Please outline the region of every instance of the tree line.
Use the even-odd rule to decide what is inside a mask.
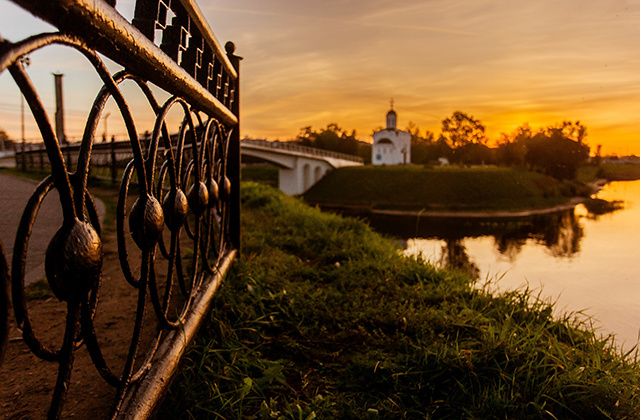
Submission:
[[[590,149],[586,142],[587,128],[578,121],[566,121],[534,131],[526,123],[509,134],[503,132],[495,147],[489,147],[485,127],[480,120],[459,110],[442,121],[441,132],[437,139],[431,131],[422,131],[411,121],[406,129],[411,135],[411,163],[416,164],[432,164],[445,157],[451,163],[463,165],[492,164],[510,166],[520,166],[545,173],[558,179],[571,179],[575,177],[577,169],[589,160]],[[294,141],[303,145],[361,156],[367,164],[371,162],[371,144],[357,140],[355,130],[350,132],[333,123],[324,128],[316,131],[310,126],[302,129]]]
[[[410,121],[406,130],[411,133],[411,164],[432,164],[445,157],[451,163],[465,165],[490,164],[527,167],[532,170],[537,170],[559,179],[571,179],[575,177],[577,169],[589,159],[590,149],[585,142],[587,131],[586,127],[578,121],[567,121],[540,129],[535,132],[526,123],[510,134],[502,133],[496,147],[489,147],[485,127],[481,121],[461,111],[457,111],[442,121],[441,132],[438,138],[428,130],[422,133],[416,125]],[[349,131],[344,129],[337,124],[332,123],[317,131],[310,126],[304,127],[293,141],[302,145],[354,155],[361,156],[366,163],[371,163],[371,144],[357,139],[355,130]],[[0,140],[5,147],[12,149],[16,146],[4,130],[0,130]]]

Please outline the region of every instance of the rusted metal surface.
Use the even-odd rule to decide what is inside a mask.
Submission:
[[[74,35],[95,49],[122,65],[132,74],[140,76],[166,90],[188,100],[190,104],[225,123],[237,124],[237,117],[229,111],[236,98],[237,74],[224,52],[219,50],[219,45],[204,45],[193,38],[202,37],[190,17],[184,16],[186,9],[179,6],[192,1],[145,0],[139,1],[148,12],[151,23],[142,18],[134,19],[138,27],[131,24],[106,2],[99,0],[11,0],[53,25],[66,34]],[[157,19],[168,16],[159,12],[168,4],[176,16],[171,23]],[[166,34],[167,41],[161,44],[161,51],[154,43],[155,29],[163,29],[163,42]],[[179,39],[172,42],[176,31]],[[0,60],[0,69],[5,67]],[[152,32],[149,27],[155,28]]]
[[[162,397],[162,391],[167,385],[178,367],[178,363],[185,349],[182,343],[191,341],[209,311],[211,300],[222,280],[222,273],[226,272],[230,263],[236,254],[231,252],[220,264],[218,272],[203,282],[186,317],[186,321],[182,327],[171,330],[156,352],[157,362],[151,366],[144,381],[139,381],[131,390],[122,403],[119,417],[125,419],[144,419],[155,408],[149,403]]]
[[[7,69],[22,93],[40,131],[47,162],[40,156],[39,165],[50,169],[50,174],[37,186],[25,208],[16,234],[10,277],[14,316],[28,347],[37,357],[58,364],[58,373],[47,417],[57,418],[61,416],[77,351],[87,351],[104,381],[118,390],[112,417],[148,418],[167,386],[186,344],[192,339],[207,312],[212,299],[240,246],[239,60],[229,42],[223,52],[196,4],[189,0],[141,0],[137,2],[133,24],[126,21],[109,3],[101,0],[13,0],[18,4],[57,27],[60,32],[38,34],[17,43],[0,40],[0,74]],[[88,181],[89,172],[96,160],[93,155],[96,132],[107,100],[115,101],[128,133],[129,160],[122,176],[116,214],[118,253],[123,280],[137,296],[135,320],[123,369],[116,371],[105,359],[93,320],[99,310],[104,255],[101,227]],[[36,89],[19,61],[27,54],[50,45],[63,45],[83,53],[103,83],[89,113],[81,143],[75,147],[62,147]],[[31,322],[25,291],[25,267],[32,230],[43,201],[53,191],[57,191],[64,221],[49,242],[45,260],[46,279],[55,296],[66,305],[64,336],[58,349],[43,344]],[[157,115],[150,139],[142,141],[126,97],[118,86],[125,80],[134,80]],[[0,357],[1,361],[7,339],[8,269],[0,242]],[[140,348],[146,301],[150,300],[158,331],[149,348]],[[166,117],[171,109],[179,109],[183,116],[177,135],[169,135]],[[156,84],[172,96],[163,103],[158,103],[149,84]],[[120,64],[125,69],[112,75],[97,52]],[[182,293],[177,315],[169,312],[173,288]],[[158,29],[163,33],[160,47],[153,42]],[[105,142],[105,153],[115,156],[113,145]],[[166,23],[168,8],[176,17]]]
[[[9,274],[4,247],[0,239],[0,365],[3,360],[8,339],[9,321],[10,314],[9,295]]]

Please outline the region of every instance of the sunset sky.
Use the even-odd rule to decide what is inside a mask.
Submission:
[[[371,141],[371,133],[382,125],[392,97],[400,129],[412,122],[439,135],[442,120],[458,109],[484,122],[491,141],[527,122],[535,129],[566,120],[579,120],[588,127],[587,142],[593,147],[602,143],[604,154],[640,154],[640,1],[528,0],[491,1],[411,0],[398,1],[362,0],[211,0],[198,2],[221,44],[232,39],[242,60],[242,136],[286,140],[295,137],[303,126],[323,127],[334,122],[349,130],[355,129],[360,140]],[[6,0],[0,0],[0,35],[13,41],[43,27]],[[0,75],[0,127],[19,139],[19,95],[7,74]],[[95,96],[97,81],[84,85],[74,78],[77,87],[65,84],[68,135],[80,135],[80,117],[88,108],[81,96],[89,91],[89,105]],[[33,57],[28,73],[35,79],[42,77],[43,100],[53,108],[53,80],[50,74],[76,62],[44,54],[42,58]],[[119,0],[119,8],[126,16],[133,2]],[[111,132],[118,133],[118,121],[110,119]]]

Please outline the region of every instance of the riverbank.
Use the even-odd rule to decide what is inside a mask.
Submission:
[[[499,296],[475,288],[468,278],[401,255],[393,242],[386,240],[359,221],[320,212],[269,187],[246,183],[243,187],[243,253],[216,299],[209,323],[203,327],[195,345],[190,350],[162,408],[159,418],[299,418],[303,419],[428,418],[633,418],[640,409],[640,369],[631,355],[621,355],[612,341],[597,338],[587,322],[568,315],[554,320],[551,305],[525,290]]]
[[[640,180],[640,164],[636,163],[616,163],[609,162],[594,166],[586,166],[579,169],[577,179],[584,182],[589,182],[595,179],[604,179],[608,181],[627,181]]]
[[[515,211],[490,211],[486,210],[480,211],[443,211],[425,210],[415,211],[389,210],[370,208],[359,206],[343,206],[337,205],[317,204],[322,210],[329,211],[349,216],[361,216],[365,215],[382,216],[417,217],[446,218],[483,219],[492,219],[499,218],[501,219],[518,218],[555,213],[572,209],[577,205],[584,202],[588,198],[580,197],[573,197],[568,203],[544,208]]]
[[[588,197],[593,190],[583,183],[567,181],[560,182],[542,174],[512,168],[496,167],[475,167],[471,168],[449,167],[438,167],[430,168],[419,166],[369,167],[343,168],[331,172],[304,194],[303,198],[307,203],[329,209],[375,214],[390,214],[431,215],[441,217],[461,216],[470,217],[485,217],[489,214],[495,217],[501,215],[518,217],[570,208],[580,200],[575,197]]]

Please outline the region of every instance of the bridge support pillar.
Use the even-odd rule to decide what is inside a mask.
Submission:
[[[271,163],[279,167],[279,188],[288,195],[297,195],[302,194],[315,184],[328,172],[335,168],[347,166],[363,166],[362,158],[318,149],[278,142],[271,142],[263,140],[257,140],[243,139],[242,144],[242,154],[248,156]]]
[[[328,172],[334,168],[326,162],[299,157],[296,162],[293,168],[280,168],[279,173],[279,188],[285,193],[289,195],[298,195],[303,193],[317,182]]]
[[[291,169],[279,168],[279,186],[280,190],[289,195],[295,195],[302,194],[304,191],[301,185],[301,180],[298,174],[300,172],[298,167]]]

